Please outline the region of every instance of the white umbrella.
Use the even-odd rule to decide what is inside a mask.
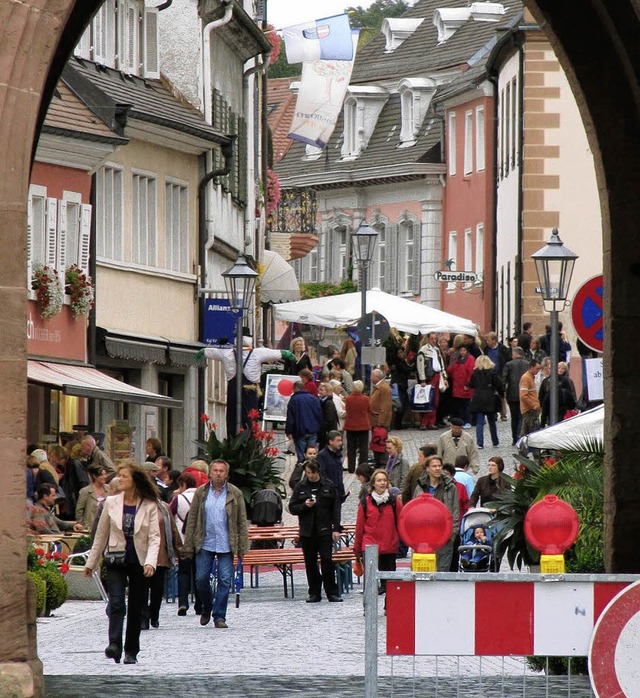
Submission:
[[[367,313],[375,312],[383,316],[394,329],[413,334],[435,332],[447,332],[465,334],[476,336],[477,328],[472,321],[432,308],[426,305],[385,293],[376,289],[367,291],[366,308]],[[355,325],[361,317],[361,294],[357,292],[273,305],[276,320],[291,322],[298,322],[332,328],[343,326]]]
[[[604,439],[604,430],[603,426],[604,416],[604,405],[600,405],[594,408],[542,430],[530,434],[522,438],[521,442],[529,448],[550,449],[574,449],[578,443],[595,439],[602,443]]]

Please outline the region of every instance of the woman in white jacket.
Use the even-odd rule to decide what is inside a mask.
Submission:
[[[106,500],[98,525],[94,541],[85,566],[85,575],[89,577],[99,564],[101,554],[111,561],[107,566],[107,579],[109,599],[109,643],[104,654],[119,664],[123,648],[122,638],[125,613],[125,592],[128,584],[127,623],[124,645],[124,664],[137,664],[142,612],[145,590],[144,577],[151,577],[156,569],[160,540],[157,504],[158,492],[146,471],[131,461],[125,461],[118,470],[120,492]]]

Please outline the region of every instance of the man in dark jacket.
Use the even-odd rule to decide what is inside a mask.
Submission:
[[[318,436],[319,446],[321,450],[327,445],[328,433],[338,429],[338,416],[335,404],[333,400],[332,394],[330,394],[326,383],[321,383],[318,387],[318,397],[320,404],[323,417],[322,424]]]
[[[327,446],[319,451],[317,458],[321,477],[326,480],[331,481],[334,485],[341,504],[345,500],[345,492],[343,478],[343,458],[342,447],[343,441],[341,432],[332,429],[327,435]]]
[[[506,363],[502,371],[502,381],[505,392],[506,399],[509,406],[511,418],[512,443],[514,446],[518,438],[521,415],[520,408],[520,400],[519,383],[522,376],[528,369],[529,363],[524,357],[524,350],[520,347],[516,347],[512,349],[512,360]]]
[[[321,587],[324,586],[326,597],[331,602],[341,602],[342,598],[339,594],[335,576],[335,566],[332,559],[333,540],[339,540],[341,535],[340,514],[340,501],[332,482],[322,477],[317,462],[309,461],[305,464],[306,479],[295,486],[289,505],[290,513],[299,517],[300,542],[304,555],[306,572],[309,588],[309,595],[305,602],[312,603],[321,601]],[[320,572],[318,568],[318,556],[320,556]]]
[[[307,392],[302,381],[295,381],[293,388],[293,393],[288,403],[285,430],[286,436],[294,441],[298,461],[303,460],[306,445],[317,444],[318,434],[322,426],[323,416],[318,398]]]

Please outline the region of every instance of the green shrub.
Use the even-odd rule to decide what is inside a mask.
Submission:
[[[27,571],[27,577],[34,584],[36,591],[36,604],[37,616],[41,616],[45,613],[46,605],[46,599],[47,585],[41,574],[39,574],[35,571]]]
[[[66,600],[68,596],[68,585],[65,579],[61,573],[49,567],[40,569],[35,572],[46,582],[46,611],[49,612],[61,606]]]

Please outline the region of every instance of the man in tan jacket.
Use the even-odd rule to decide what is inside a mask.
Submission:
[[[374,369],[371,373],[371,384],[370,405],[369,410],[371,427],[383,427],[387,432],[391,424],[392,414],[392,394],[391,387],[384,378],[383,372],[379,369]],[[374,450],[374,457],[377,466],[383,465],[386,461],[386,452],[383,450],[382,452]]]
[[[520,437],[540,429],[540,414],[541,408],[538,396],[538,391],[535,385],[535,377],[540,370],[541,366],[538,360],[533,359],[530,362],[528,370],[522,375],[519,385],[520,399],[521,422]]]

